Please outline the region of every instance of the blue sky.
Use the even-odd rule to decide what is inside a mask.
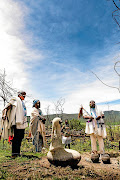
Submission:
[[[102,102],[111,101],[119,99],[119,92],[115,89],[111,89],[103,85],[90,71],[91,70],[97,74],[103,81],[110,85],[118,87],[118,77],[113,68],[115,62],[119,60],[119,41],[120,33],[119,28],[112,18],[112,12],[116,9],[112,1],[102,0],[100,2],[93,0],[89,1],[79,0],[50,0],[52,1],[44,0],[30,0],[32,1],[24,0],[9,0],[11,1],[6,0],[0,4],[2,5],[0,11],[3,20],[1,24],[3,35],[0,36],[3,39],[4,47],[2,43],[3,52],[9,48],[8,56],[4,54],[0,55],[4,57],[5,61],[2,68],[6,67],[6,71],[13,80],[13,85],[19,89],[26,89],[28,94],[32,94],[32,98],[39,98],[43,105],[43,111],[47,105],[50,104],[53,110],[52,103],[60,98],[65,98],[65,112],[72,113],[77,112],[81,103],[87,107],[89,100],[94,99],[98,104]],[[9,64],[8,68],[5,64]]]
[[[94,55],[101,56],[101,51],[104,55],[111,51],[112,47],[108,47],[108,43],[114,44],[115,42],[114,38],[115,34],[115,26],[117,31],[117,27],[111,17],[111,14],[114,9],[113,3],[103,1],[99,4],[95,1],[91,1],[89,4],[89,1],[71,1],[69,0],[65,1],[60,1],[31,1],[31,3],[25,3],[29,9],[29,13],[25,19],[26,27],[25,27],[28,32],[33,34],[32,45],[28,41],[28,46],[32,46],[32,48],[39,49],[41,50],[44,57],[43,62],[31,69],[35,76],[39,75],[41,77],[43,90],[46,95],[48,91],[49,96],[51,96],[48,89],[51,89],[53,95],[55,93],[54,90],[53,83],[56,83],[61,86],[64,81],[64,78],[69,79],[72,83],[75,79],[71,77],[67,77],[67,71],[73,71],[73,73],[77,73],[72,69],[77,68],[83,71],[87,70],[96,66],[96,59],[91,58]],[[35,81],[31,83],[33,84],[40,83],[39,79],[35,78]],[[34,77],[32,73],[32,81]],[[62,93],[59,91],[58,95]],[[118,39],[116,36],[116,42]],[[77,78],[79,79],[79,73]],[[78,84],[79,82],[82,80],[78,80]],[[61,74],[63,76],[61,79]]]

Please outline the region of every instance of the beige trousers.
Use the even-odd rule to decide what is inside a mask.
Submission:
[[[99,147],[100,154],[104,154],[104,143],[103,138],[104,137],[100,136],[94,134],[91,134],[90,136],[91,140],[91,144],[92,152],[95,152],[93,153],[97,152],[97,150],[96,137],[98,139]]]

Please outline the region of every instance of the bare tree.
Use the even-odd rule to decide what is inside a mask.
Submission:
[[[118,1],[117,3],[113,0],[112,1],[114,4],[116,8],[117,9],[113,11],[112,14],[113,19],[117,24],[119,27],[120,29],[119,16],[120,18],[119,12],[120,14],[120,8],[118,4]]]
[[[63,107],[65,103],[65,99],[63,98],[61,98],[55,102],[54,102],[56,117],[59,113],[61,117],[62,120],[63,116],[64,107]]]
[[[49,116],[50,112],[50,105],[48,105],[46,109],[45,107],[46,115],[46,123],[47,129],[50,121],[50,114]]]
[[[18,92],[16,90],[12,88],[12,83],[10,81],[6,81],[6,75],[5,68],[3,73],[0,73],[0,97],[2,98],[4,105],[5,107],[5,105],[8,100],[13,94],[14,93]]]
[[[111,0],[112,1],[116,9],[112,12],[112,17],[114,21],[115,21],[119,28],[120,28],[120,7],[118,6],[120,6],[119,2],[120,4],[120,0],[116,0],[115,2],[115,0]],[[119,44],[120,42],[116,43]],[[109,0],[107,0],[107,1],[111,1]]]
[[[12,88],[12,83],[11,82],[6,80],[6,75],[5,68],[3,74],[1,71],[0,74],[0,96],[2,99],[4,105],[5,107],[5,105],[8,100],[13,94],[14,93],[18,92],[16,90]],[[3,149],[4,147],[4,137],[3,139]]]
[[[95,74],[92,70],[91,72],[96,76],[98,80],[106,86],[108,86],[108,87],[117,89],[119,92],[120,94],[120,74],[117,70],[117,69],[115,68],[120,67],[119,65],[117,66],[118,63],[120,63],[120,61],[116,61],[118,62],[115,62],[114,66],[114,70],[117,74],[119,78],[119,87],[115,87],[107,84],[100,79],[96,74],[96,72]]]

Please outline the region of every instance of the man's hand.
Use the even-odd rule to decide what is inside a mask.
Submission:
[[[31,137],[31,133],[30,131],[28,137]]]
[[[5,120],[6,119],[7,113],[7,109],[5,109],[3,110],[2,119]]]
[[[84,119],[95,119],[91,116],[83,116]]]
[[[78,118],[82,118],[80,117],[83,116],[83,106],[81,105],[78,116]]]
[[[90,118],[90,119],[94,119],[91,115]]]
[[[104,118],[104,114],[100,117]]]
[[[7,115],[7,111],[10,109],[12,109],[12,105],[9,105],[8,107],[3,110],[2,119],[5,120]]]
[[[4,121],[6,119],[6,115],[3,115],[2,118]]]
[[[44,117],[42,120],[43,125],[44,124],[45,124],[46,119]]]
[[[99,116],[95,119],[98,120],[102,117],[100,116]]]

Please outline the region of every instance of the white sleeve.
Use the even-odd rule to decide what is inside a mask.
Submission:
[[[87,112],[83,110],[83,116],[89,116]]]
[[[12,97],[6,105],[5,108],[6,108],[11,105],[16,106],[17,106],[17,101],[15,97]]]

